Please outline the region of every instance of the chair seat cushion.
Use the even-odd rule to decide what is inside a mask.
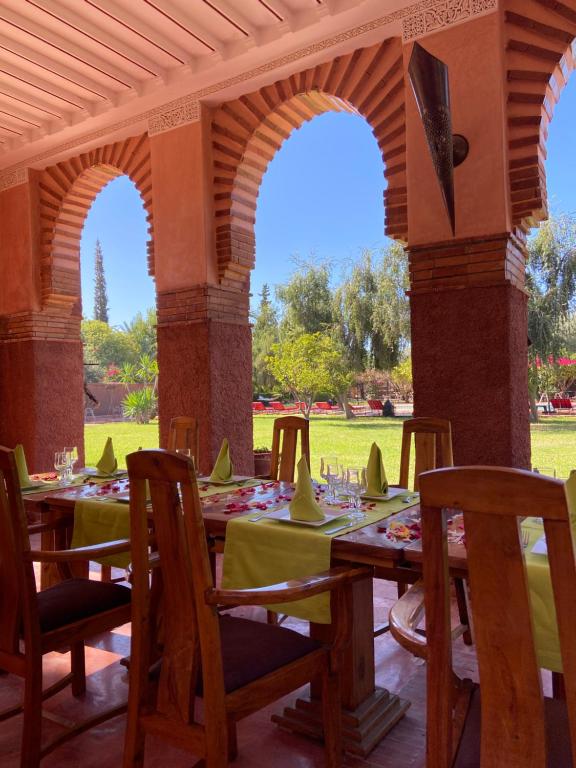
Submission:
[[[71,579],[62,582],[37,594],[38,608],[41,632],[46,633],[95,615],[129,604],[131,599],[131,590],[127,587],[115,583],[95,581],[87,579]]]
[[[322,647],[322,643],[286,628],[231,616],[222,616],[220,620],[221,639],[225,690],[229,693],[250,683]],[[202,685],[200,684],[198,693],[202,695]]]
[[[547,768],[573,768],[570,745],[569,728],[566,702],[558,699],[544,698],[548,751]],[[480,735],[481,723],[480,688],[476,687],[472,697],[466,722],[453,768],[477,768],[480,764]],[[502,754],[502,764],[506,766],[506,755]]]

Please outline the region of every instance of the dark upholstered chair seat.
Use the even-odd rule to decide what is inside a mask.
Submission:
[[[548,755],[547,768],[574,768],[571,756],[568,719],[567,715],[566,702],[556,699],[545,698],[545,712],[548,748]],[[480,764],[480,688],[476,687],[473,695],[455,763],[453,768],[477,768]],[[506,765],[506,755],[502,755],[503,765]]]
[[[130,603],[132,590],[119,584],[81,579],[71,579],[62,582],[37,594],[39,617],[41,632],[46,633],[75,622],[116,608]]]
[[[231,616],[222,616],[220,622],[225,691],[229,693],[250,683],[322,647],[321,643],[285,628]],[[202,695],[202,685],[199,684],[199,694]]]

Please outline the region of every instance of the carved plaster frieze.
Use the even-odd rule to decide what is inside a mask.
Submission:
[[[9,170],[0,174],[0,191],[26,183],[28,180],[28,167],[21,167]]]
[[[165,111],[153,115],[150,119],[148,125],[148,132],[150,136],[166,132],[185,124],[198,121],[200,118],[200,107],[198,99],[193,96],[186,96],[170,104],[168,109],[164,108]]]
[[[435,2],[404,18],[402,22],[403,32],[403,39],[405,43],[427,35],[452,25],[464,22],[473,17],[483,15],[497,9],[497,0],[443,0],[443,2]]]

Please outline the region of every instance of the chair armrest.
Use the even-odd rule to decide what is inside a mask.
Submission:
[[[125,552],[130,550],[131,544],[129,538],[95,545],[62,550],[32,550],[26,553],[26,559],[36,562],[52,562],[56,563],[85,560],[92,560]]]
[[[345,566],[340,566],[312,576],[300,579],[292,580],[258,588],[233,590],[213,589],[207,591],[205,598],[207,603],[213,605],[229,605],[233,606],[248,605],[264,605],[272,603],[287,603],[313,596],[339,588],[345,585],[361,579],[372,577],[372,568],[365,567],[352,569]]]
[[[407,591],[391,608],[389,618],[389,624],[391,633],[398,643],[414,655],[423,658],[427,658],[427,646],[425,638],[416,630],[424,612],[424,588],[422,580],[411,586]]]

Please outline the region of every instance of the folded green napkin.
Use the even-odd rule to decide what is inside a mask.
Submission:
[[[18,444],[14,449],[14,454],[18,475],[19,483],[21,488],[29,487],[32,483],[28,473],[26,458],[22,444]]]
[[[233,466],[230,459],[229,452],[229,447],[228,440],[224,438],[216,461],[210,477],[210,481],[217,482],[227,482],[231,480],[233,475]]]
[[[116,472],[118,465],[114,452],[112,438],[108,437],[101,457],[96,466],[100,474],[105,475],[112,475]]]
[[[290,516],[292,520],[309,521],[323,520],[325,516],[315,499],[314,491],[306,458],[302,456],[297,465],[298,473],[298,477],[295,490],[294,495],[289,505]]]
[[[382,458],[381,450],[374,441],[371,447],[367,468],[367,486],[366,495],[371,496],[378,496],[386,494],[388,490],[388,483]]]

